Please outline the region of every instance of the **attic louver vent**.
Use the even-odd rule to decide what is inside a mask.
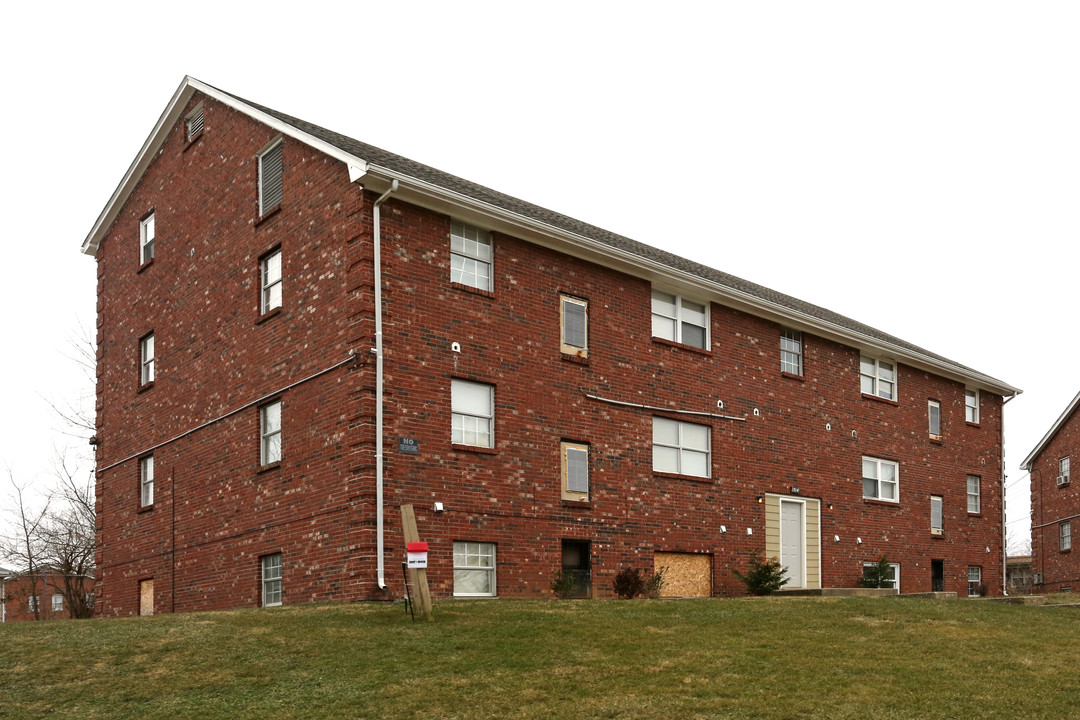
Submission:
[[[185,118],[186,128],[186,137],[189,142],[197,137],[202,132],[204,119],[202,104],[200,104]]]
[[[280,140],[259,156],[259,215],[264,215],[282,202],[282,178],[283,174],[282,151],[282,145]]]

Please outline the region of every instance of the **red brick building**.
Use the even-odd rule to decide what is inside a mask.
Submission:
[[[401,505],[415,505],[421,538],[430,544],[429,575],[435,596],[549,596],[554,571],[565,569],[579,578],[582,594],[606,598],[619,569],[667,567],[669,595],[737,595],[744,591],[733,575],[756,549],[783,559],[795,588],[854,586],[867,563],[887,555],[902,591],[1001,591],[1004,568],[1002,536],[1002,403],[1016,388],[849,318],[508,196],[233,96],[186,78],[83,244],[98,264],[98,424],[99,610],[110,615],[323,601],[399,598],[403,595]]]
[[[1078,394],[1024,461],[1021,467],[1030,472],[1032,523],[1032,567],[1035,591],[1042,592],[1080,591],[1080,556],[1073,552],[1073,529],[1080,530],[1080,492],[1071,472],[1072,458],[1080,456],[1080,394]]]
[[[0,567],[0,622],[15,622],[41,620],[65,620],[77,617],[79,612],[92,611],[94,583],[92,578],[79,576],[74,584],[86,595],[80,599],[81,607],[73,608],[70,598],[66,597],[66,585],[64,576],[47,571],[31,575]]]

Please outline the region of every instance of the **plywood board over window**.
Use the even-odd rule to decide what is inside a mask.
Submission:
[[[654,572],[665,568],[664,583],[661,593],[661,597],[710,597],[712,588],[712,556],[707,554],[656,552],[654,556]]]

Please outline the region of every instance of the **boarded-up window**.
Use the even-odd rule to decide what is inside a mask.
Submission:
[[[154,615],[154,579],[148,579],[140,581],[139,586],[140,595],[139,614],[145,616]]]
[[[707,554],[655,552],[654,557],[654,572],[664,571],[664,583],[661,593],[661,597],[709,597],[712,593],[712,556]]]

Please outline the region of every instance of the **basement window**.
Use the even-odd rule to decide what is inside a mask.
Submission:
[[[283,574],[282,567],[282,557],[281,552],[260,557],[261,567],[262,607],[278,606],[282,604],[282,596],[283,592],[282,583]]]
[[[494,597],[496,593],[495,562],[496,547],[494,543],[480,542],[455,541],[453,548],[454,586],[454,597]]]

